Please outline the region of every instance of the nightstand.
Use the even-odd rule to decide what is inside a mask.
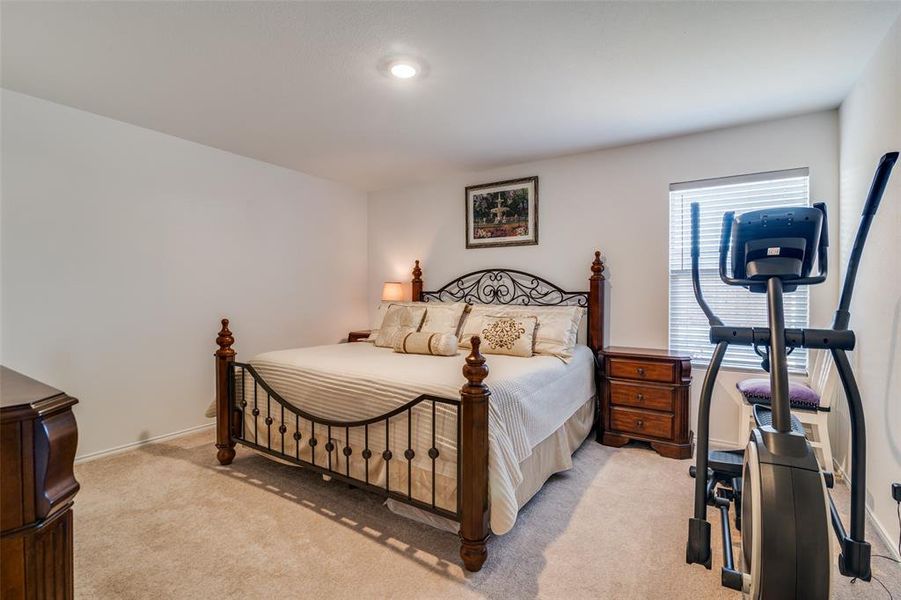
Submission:
[[[359,330],[349,332],[348,337],[348,342],[356,342],[368,339],[372,330]]]
[[[660,455],[671,458],[684,459],[692,457],[692,433],[689,427],[689,406],[691,375],[691,362],[689,356],[656,349],[611,347],[599,353],[601,392],[600,418],[602,426],[598,428],[597,441],[610,446],[620,447],[632,440],[647,442]]]

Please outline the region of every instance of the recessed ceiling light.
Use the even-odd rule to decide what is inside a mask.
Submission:
[[[390,72],[393,77],[400,79],[409,79],[414,77],[418,74],[418,69],[414,65],[403,62],[394,63],[390,68]]]

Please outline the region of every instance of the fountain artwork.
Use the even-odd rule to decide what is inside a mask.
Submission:
[[[497,204],[495,208],[491,209],[490,213],[491,212],[495,214],[494,223],[498,224],[503,221],[503,214],[510,209],[504,205],[506,198],[505,198],[510,192],[498,192],[496,202]]]
[[[531,177],[522,179],[466,187],[466,237],[467,248],[516,245],[533,245],[538,243],[538,177]]]

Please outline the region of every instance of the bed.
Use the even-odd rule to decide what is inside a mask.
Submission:
[[[350,343],[267,352],[245,363],[235,361],[234,338],[226,318],[217,337],[216,372],[217,459],[225,466],[233,461],[236,443],[291,464],[306,467],[385,497],[391,510],[441,528],[459,531],[464,568],[478,572],[486,560],[489,533],[502,534],[512,529],[519,509],[535,494],[550,475],[570,467],[572,453],[587,436],[597,415],[595,361],[604,339],[604,265],[596,251],[587,291],[569,292],[537,276],[515,270],[491,269],[466,274],[433,291],[424,291],[419,260],[413,270],[412,291],[414,301],[543,307],[568,305],[586,308],[586,332],[568,360],[539,355],[528,358],[490,354],[491,389],[484,383],[490,372],[477,335],[471,338],[471,347],[455,356],[403,354],[368,343]]]

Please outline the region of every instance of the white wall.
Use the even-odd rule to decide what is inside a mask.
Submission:
[[[901,292],[901,277],[897,271],[901,248],[901,165],[897,165],[870,233],[860,266],[851,309],[851,326],[858,336],[854,360],[865,411],[867,428],[867,502],[872,514],[894,548],[899,537],[896,506],[890,495],[891,482],[901,482]],[[840,107],[840,182],[842,258],[848,255],[877,161],[885,152],[901,150],[901,20],[898,20],[878,49],[850,94]],[[844,410],[836,414],[832,429],[838,460],[846,458],[847,430]]]
[[[203,413],[214,392],[212,353],[220,316],[230,316],[240,360],[263,350],[335,342],[365,321],[366,237],[366,196],[348,187],[24,95],[2,91],[2,363],[78,397],[79,456],[206,423]]]
[[[500,266],[528,270],[570,289],[586,289],[593,250],[601,249],[607,263],[610,321],[608,342],[615,345],[665,347],[668,341],[668,186],[674,182],[806,166],[810,168],[812,199],[827,202],[837,215],[837,112],[827,111],[808,115],[457,176],[426,185],[369,194],[369,308],[378,304],[381,282],[388,280],[408,281],[413,259],[422,259],[426,289],[439,286],[455,276],[475,269]],[[540,244],[536,246],[466,250],[464,236],[464,186],[532,175],[540,176]],[[738,417],[734,383],[747,374],[723,374],[713,412],[713,438],[729,443],[738,442]],[[836,290],[835,279],[812,290],[811,323],[824,324],[830,321]],[[693,392],[695,406],[704,372],[697,370]]]

